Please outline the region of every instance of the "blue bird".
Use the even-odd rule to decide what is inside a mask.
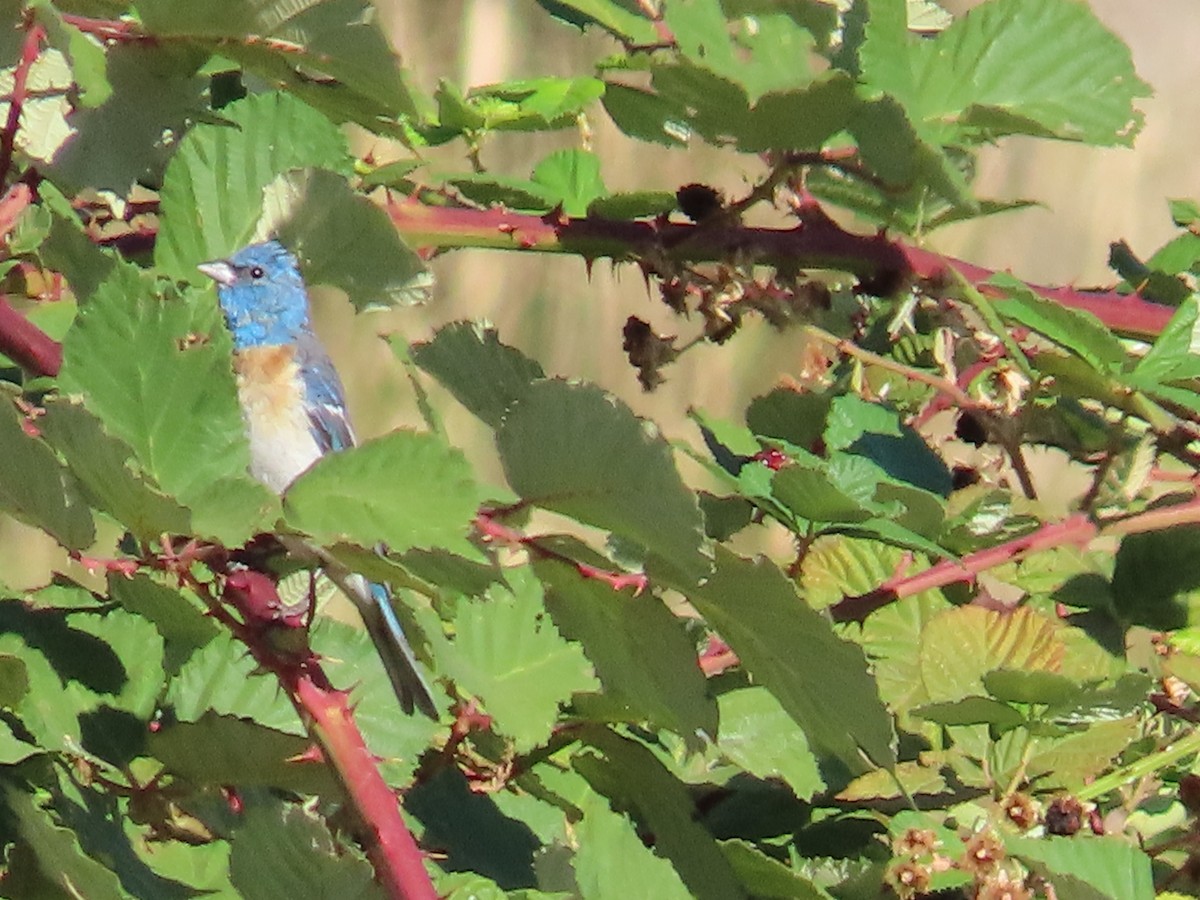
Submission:
[[[332,362],[310,327],[308,294],[295,256],[275,240],[247,246],[226,259],[203,263],[198,269],[216,281],[219,302],[233,339],[238,392],[249,439],[252,475],[277,494],[282,494],[292,481],[323,455],[355,445],[355,437],[347,415],[343,387]],[[357,607],[404,711],[411,712],[414,706],[435,719],[438,715],[434,699],[396,617],[387,588],[357,576],[336,580]]]

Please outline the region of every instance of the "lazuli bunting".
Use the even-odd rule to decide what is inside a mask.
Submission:
[[[252,475],[276,493],[283,493],[293,480],[325,453],[353,446],[356,439],[347,415],[343,387],[332,362],[310,327],[308,295],[295,257],[276,240],[245,247],[227,259],[203,263],[198,268],[217,282],[218,299],[233,339],[238,392],[249,439]],[[339,580],[359,612],[381,658],[395,692],[406,712],[416,707],[436,719],[437,711],[429,686],[421,674],[392,607],[388,589],[357,576]]]

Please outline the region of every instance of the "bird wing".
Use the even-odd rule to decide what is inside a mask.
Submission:
[[[313,436],[323,453],[345,449],[357,443],[348,418],[343,386],[332,362],[314,336],[306,335],[297,343],[297,360],[304,385],[306,410]]]

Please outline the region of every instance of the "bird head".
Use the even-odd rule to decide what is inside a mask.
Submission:
[[[308,297],[296,257],[276,240],[246,246],[226,259],[216,260],[198,265],[199,270],[216,281],[219,302],[238,349],[293,343],[309,330]]]

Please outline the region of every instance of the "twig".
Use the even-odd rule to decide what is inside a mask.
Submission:
[[[16,138],[25,101],[27,97],[29,73],[40,52],[42,42],[46,36],[45,27],[27,11],[25,23],[26,31],[19,60],[14,71],[13,87],[10,95],[8,115],[3,131],[0,135],[0,183],[7,183],[13,159]]]
[[[838,352],[859,360],[869,365],[899,374],[909,380],[924,384],[947,396],[962,409],[986,411],[991,410],[988,405],[972,397],[955,383],[948,380],[864,349],[848,339],[840,338],[816,326],[804,326],[805,335],[833,348]]]
[[[1162,530],[1176,526],[1200,524],[1200,496],[1186,501],[1133,514],[1113,517],[1099,524],[1080,513],[1061,522],[1045,525],[1030,534],[966,556],[959,560],[944,560],[915,575],[891,578],[869,593],[845,598],[827,609],[835,622],[861,621],[872,612],[892,602],[932,589],[963,582],[972,582],[980,573],[1027,555],[1065,545],[1086,546],[1098,537],[1117,537]]]
[[[846,598],[828,608],[835,622],[861,621],[872,612],[894,601],[932,589],[963,582],[970,582],[983,572],[1028,554],[1065,545],[1085,546],[1099,534],[1097,526],[1084,515],[1075,515],[1061,522],[1046,525],[1030,534],[966,556],[959,560],[945,560],[913,576],[891,579],[867,594]]]
[[[62,362],[62,349],[60,344],[49,337],[15,310],[4,296],[0,294],[0,351],[30,373],[52,377],[58,375]]]
[[[72,14],[62,13],[62,20],[80,31],[102,40],[121,43],[154,43],[158,39],[141,31],[135,22],[127,20],[107,20]]]

